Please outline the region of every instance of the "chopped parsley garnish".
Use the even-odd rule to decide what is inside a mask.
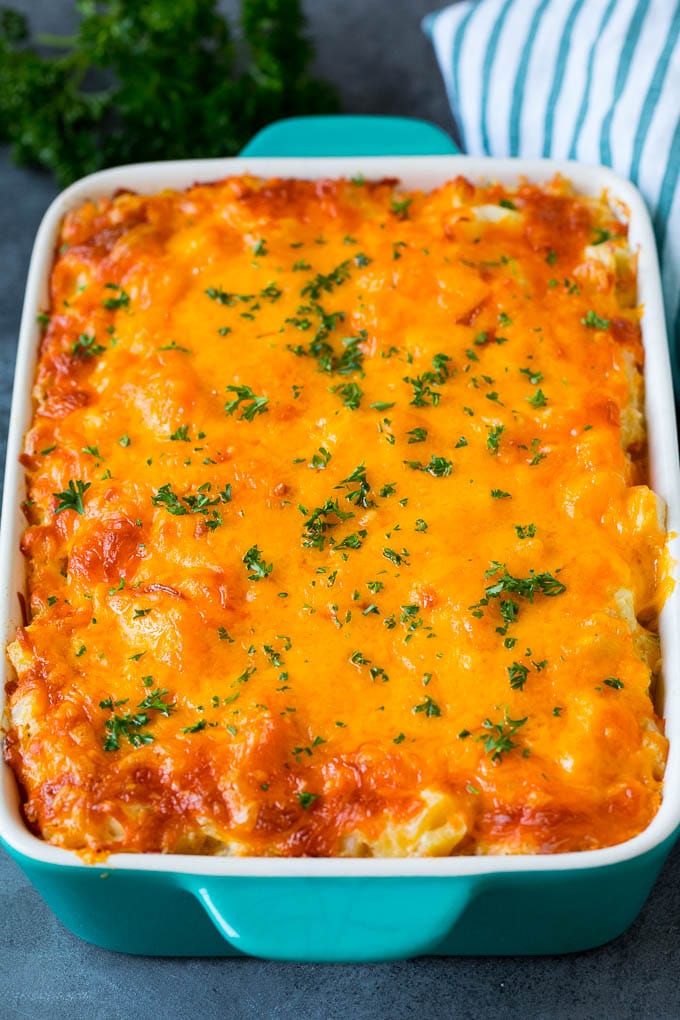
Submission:
[[[275,283],[270,283],[260,291],[260,297],[273,303],[279,299],[283,293],[280,288],[279,289]]]
[[[95,335],[91,334],[81,333],[71,347],[73,356],[84,358],[97,356],[102,354],[107,350],[104,346],[97,344]]]
[[[513,690],[522,690],[527,679],[529,671],[529,667],[517,662],[513,662],[511,666],[507,667],[509,677],[510,685]]]
[[[408,566],[409,562],[404,558],[410,554],[404,548],[400,554],[394,550],[386,546],[383,550],[383,556],[386,558],[396,566],[400,566],[404,564]]]
[[[499,447],[500,437],[506,429],[504,425],[488,426],[488,433],[486,442],[487,450],[494,455],[497,455],[499,451]]]
[[[163,351],[177,351],[183,353],[190,354],[192,353],[191,349],[178,345],[174,339],[170,344],[165,345],[158,348],[158,350]]]
[[[432,362],[434,371],[427,371],[415,377],[406,376],[403,380],[413,386],[413,398],[410,402],[412,406],[438,406],[441,396],[440,390],[432,389],[433,385],[438,387],[444,384],[450,375],[448,364],[451,359],[443,353],[435,354]]]
[[[105,722],[106,737],[104,744],[104,751],[119,751],[121,739],[125,738],[131,746],[136,747],[148,744],[154,741],[152,734],[142,730],[150,723],[148,711],[156,711],[168,717],[175,708],[175,703],[162,700],[169,691],[157,688],[145,697],[138,707],[145,710],[132,715],[128,710],[122,715],[114,715]],[[112,711],[116,708],[126,703],[127,699],[115,701],[110,697],[100,702],[100,708]]]
[[[320,470],[324,470],[327,466],[331,459],[332,455],[325,447],[321,446],[316,453],[313,454],[311,459],[307,465],[311,469]]]
[[[360,405],[363,393],[360,387],[355,383],[347,383],[345,384],[336,386],[331,388],[331,392],[338,394],[342,399],[343,404],[353,410],[358,409]]]
[[[315,301],[320,298],[322,291],[331,292],[349,278],[351,262],[352,260],[349,259],[344,261],[327,274],[318,273],[315,277],[304,286],[301,292],[302,296],[308,296]]]
[[[520,746],[514,739],[520,729],[527,721],[528,717],[516,720],[511,719],[505,708],[503,721],[494,723],[489,717],[482,722],[482,727],[489,732],[478,735],[475,739],[484,743],[485,753],[490,754],[493,762],[501,764],[504,756],[514,749]]]
[[[587,327],[597,329],[604,330],[609,329],[610,321],[597,315],[596,312],[591,309],[586,312],[585,316],[581,318],[581,323]]]
[[[424,428],[418,427],[406,433],[408,437],[408,444],[414,444],[423,442],[427,439],[428,431]]]
[[[520,373],[526,375],[532,385],[538,385],[543,380],[543,376],[541,372],[531,367],[519,368]]]
[[[546,459],[547,455],[546,453],[541,453],[539,449],[540,443],[540,439],[534,438],[531,444],[532,459],[528,462],[530,466],[537,466],[542,460]]]
[[[344,479],[335,487],[336,489],[346,486],[348,489],[345,498],[355,505],[363,508],[367,508],[375,505],[373,500],[369,499],[369,495],[371,487],[366,478],[366,470],[363,463],[355,468],[348,477]]]
[[[532,523],[525,526],[521,525],[515,525],[515,530],[519,538],[522,539],[531,538],[535,536],[536,532],[536,525]]]
[[[180,496],[172,490],[171,483],[167,483],[159,488],[156,494],[152,496],[152,505],[163,507],[168,513],[177,516],[182,516],[190,514],[200,514],[206,517],[205,525],[211,530],[215,530],[222,522],[222,517],[219,511],[210,508],[231,502],[231,485],[226,485],[224,489],[212,496],[211,492],[212,488],[211,483],[207,482],[200,486],[196,492]]]
[[[238,416],[239,420],[253,421],[255,417],[268,411],[269,398],[265,396],[258,396],[248,385],[228,385],[225,390],[236,394],[235,399],[226,402],[224,408],[226,415],[233,415],[237,408],[241,412]]]
[[[620,689],[624,688],[624,683],[618,678],[613,676],[609,676],[604,680],[604,684],[614,689]]]
[[[441,716],[441,709],[433,699],[429,696],[425,696],[424,701],[416,705],[412,710],[414,714],[424,713],[427,717],[437,717]]]
[[[396,217],[400,220],[408,219],[409,209],[413,201],[413,197],[408,197],[401,200],[393,199],[391,202],[391,210]]]
[[[130,298],[126,291],[118,284],[114,283],[106,283],[104,287],[117,292],[116,296],[107,298],[102,303],[103,307],[109,310],[115,310],[120,308],[129,306],[130,302]]]
[[[268,576],[272,571],[273,567],[272,563],[266,564],[257,545],[253,545],[246,553],[242,560],[250,572],[247,576],[249,580],[258,581]]]
[[[180,731],[185,734],[199,732],[205,729],[207,725],[206,719],[201,719],[196,723],[190,726],[184,727]]]
[[[308,510],[301,505],[298,508],[306,517],[303,527],[302,546],[323,550],[327,536],[327,532],[336,526],[339,522],[347,520],[354,516],[353,511],[345,512],[340,508],[338,499],[328,498],[321,507],[317,507],[309,514]]]
[[[522,578],[511,575],[504,564],[494,561],[486,572],[486,578],[491,579],[496,575],[500,575],[494,582],[486,587],[485,592],[487,598],[497,598],[506,593],[512,593],[533,602],[536,594],[541,594],[552,597],[562,594],[567,590],[565,585],[549,572],[543,572],[538,574],[531,570],[528,577]]]
[[[530,397],[525,398],[533,407],[538,408],[544,407],[547,403],[547,398],[540,388]]]
[[[315,794],[305,791],[296,794],[299,803],[303,810],[308,810],[315,801],[319,798],[320,794]]]
[[[596,228],[591,243],[595,246],[599,245],[608,241],[617,235],[608,230],[603,228]]]
[[[142,709],[154,710],[167,717],[176,709],[176,702],[167,702],[162,699],[169,693],[166,688],[161,689],[157,687],[146,695],[142,702],[137,706]]]
[[[497,488],[491,490],[490,495],[495,499],[505,499],[512,498],[511,493]]]
[[[425,464],[419,461],[404,461],[403,463],[413,470],[416,470],[428,473],[435,477],[448,477],[454,468],[452,462],[441,456],[432,455],[430,461]]]
[[[220,288],[211,288],[206,289],[205,294],[211,299],[222,305],[230,307],[234,306],[239,301],[245,303],[254,300],[255,295],[251,294],[236,294],[227,292]]]
[[[334,545],[335,550],[352,549],[359,549],[362,545],[367,533],[365,529],[361,529],[359,532],[348,535],[341,541]]]
[[[55,516],[65,510],[72,509],[81,516],[84,512],[83,495],[90,487],[91,483],[86,483],[79,479],[75,480],[71,479],[68,483],[68,489],[62,492],[52,494],[59,500],[54,511]]]
[[[168,438],[172,441],[190,442],[191,441],[189,433],[189,425],[183,424],[176,429]]]

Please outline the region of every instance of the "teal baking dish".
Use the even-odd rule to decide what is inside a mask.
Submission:
[[[582,950],[607,942],[622,933],[636,918],[680,830],[680,622],[677,589],[667,600],[660,623],[664,661],[663,681],[657,693],[658,710],[666,719],[670,748],[662,807],[650,826],[633,840],[607,849],[555,855],[388,860],[223,858],[156,855],[113,855],[103,864],[85,864],[77,855],[51,847],[30,834],[21,819],[19,791],[7,766],[0,773],[0,840],[61,921],[79,937],[114,951],[155,955],[255,956],[296,961],[379,961],[420,955],[549,954]],[[5,483],[0,554],[0,598],[3,642],[9,638],[20,619],[19,593],[25,585],[19,547],[23,485],[17,458],[31,411],[30,395],[37,344],[36,312],[43,307],[56,227],[66,209],[88,197],[125,187],[150,190],[248,170],[254,173],[312,177],[335,175],[398,176],[409,186],[431,187],[455,174],[509,181],[523,175],[538,181],[563,172],[583,193],[607,191],[629,209],[631,242],[639,251],[639,286],[646,351],[647,412],[652,483],[668,506],[668,530],[675,536],[680,532],[680,481],[671,380],[654,243],[647,213],[635,188],[603,168],[539,161],[474,160],[458,156],[443,132],[422,122],[375,118],[303,118],[273,126],[256,137],[239,160],[192,161],[118,168],[81,180],[57,198],[40,227],[29,274],[20,339]],[[671,539],[673,560],[680,561],[677,536]],[[0,700],[7,676],[0,679]]]

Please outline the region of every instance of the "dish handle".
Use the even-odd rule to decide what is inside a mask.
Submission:
[[[248,878],[208,880],[186,876],[190,890],[202,905],[218,931],[236,952],[263,958],[305,962],[364,962],[407,958],[434,952],[455,926],[480,887],[480,881],[459,877],[444,880],[433,878],[350,878]]]
[[[277,121],[260,130],[247,144],[239,154],[243,157],[272,157],[367,156],[452,155],[460,152],[449,136],[440,128],[424,120],[393,116],[351,115],[300,116]]]

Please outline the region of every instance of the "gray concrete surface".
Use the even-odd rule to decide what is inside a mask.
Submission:
[[[672,855],[640,917],[627,934],[605,948],[568,957],[522,958],[424,959],[380,965],[336,966],[282,964],[250,960],[169,960],[126,957],[88,946],[63,929],[12,861],[0,849],[0,1020],[155,1020],[159,1018],[279,1018],[283,1020],[399,1020],[416,1016],[422,1020],[497,1020],[671,1020],[680,1016],[680,847]],[[419,33],[420,17],[437,4],[426,0],[308,0],[306,6],[317,45],[319,70],[339,85],[347,112],[394,113],[428,118],[450,131],[452,123],[429,44]],[[16,337],[28,258],[38,221],[55,190],[51,179],[40,172],[15,168],[0,149],[0,459],[4,454]],[[71,4],[57,0],[32,2],[14,2],[35,17],[44,31],[67,29]]]

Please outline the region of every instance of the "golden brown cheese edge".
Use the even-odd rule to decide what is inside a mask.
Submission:
[[[557,852],[619,843],[645,828],[659,806],[666,745],[649,693],[659,660],[655,628],[663,582],[664,535],[658,500],[645,483],[641,339],[627,229],[606,203],[575,196],[567,183],[475,186],[460,177],[429,194],[402,191],[395,182],[232,179],[154,196],[123,194],[70,212],[62,226],[35,386],[35,413],[25,446],[30,621],[8,649],[17,677],[8,687],[11,721],[5,752],[25,792],[24,814],[36,832],[57,845],[98,853],[116,850],[289,855],[382,855]]]

